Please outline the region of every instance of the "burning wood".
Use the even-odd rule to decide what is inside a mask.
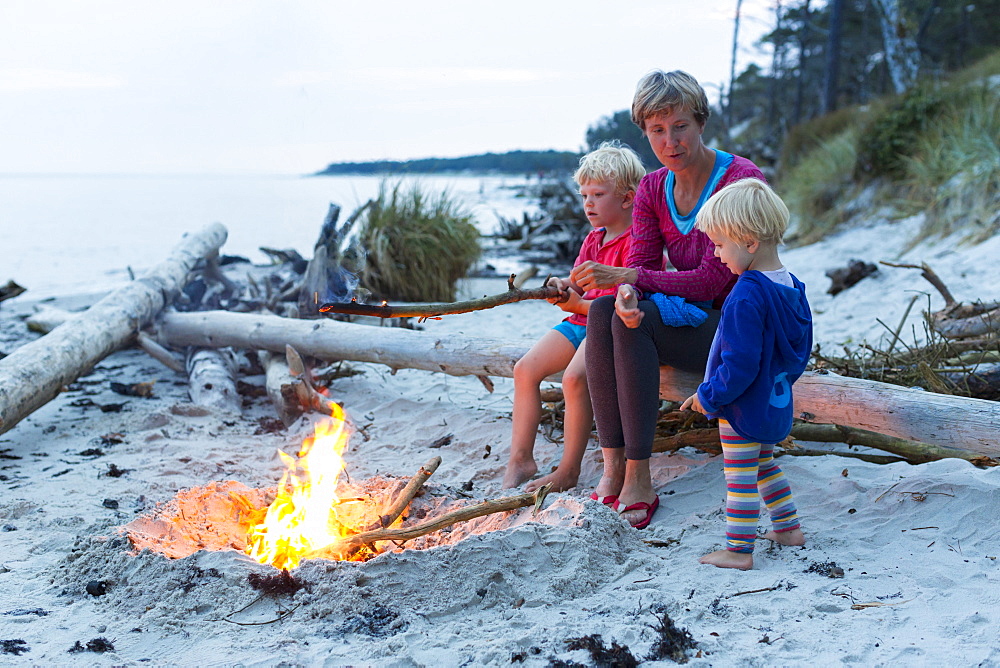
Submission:
[[[538,512],[552,485],[548,484],[533,492],[494,500],[488,500],[478,504],[453,511],[439,517],[411,527],[392,529],[376,529],[355,534],[310,556],[317,557],[325,557],[333,555],[340,559],[348,559],[364,548],[373,546],[376,542],[387,541],[399,542],[413,539],[447,527],[459,522],[466,521],[491,514],[509,511],[529,506],[534,506],[534,513]]]

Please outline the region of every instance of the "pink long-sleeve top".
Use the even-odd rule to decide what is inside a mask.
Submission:
[[[665,191],[668,169],[662,168],[645,176],[639,186],[634,200],[631,249],[626,262],[627,266],[637,269],[636,287],[646,293],[659,293],[681,297],[689,301],[711,301],[714,308],[719,308],[738,278],[714,254],[714,246],[706,234],[695,228],[687,234],[682,234],[672,219]],[[735,155],[733,160],[713,191],[713,194],[726,185],[745,178],[755,178],[766,181],[760,169],[749,160]],[[676,271],[663,271],[663,251]]]

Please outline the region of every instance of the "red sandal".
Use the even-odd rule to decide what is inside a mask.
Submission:
[[[592,492],[589,499],[597,501],[605,505],[614,507],[617,503],[618,499],[618,495],[610,495],[599,497],[596,492]]]
[[[652,503],[640,502],[635,503],[620,509],[617,499],[613,505],[613,507],[620,515],[626,512],[633,511],[646,511],[645,517],[637,523],[629,523],[633,528],[640,529],[646,528],[650,523],[655,512],[659,505],[659,499],[657,495]]]

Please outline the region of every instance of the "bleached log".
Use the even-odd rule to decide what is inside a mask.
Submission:
[[[286,345],[291,345],[301,354],[329,361],[349,360],[382,364],[394,369],[408,368],[443,372],[454,376],[473,375],[512,377],[514,364],[530,347],[531,341],[507,341],[450,335],[443,337],[431,333],[392,327],[379,328],[331,320],[303,320],[264,315],[235,313],[222,311],[164,313],[157,321],[154,330],[159,342],[170,346],[231,347],[284,353]]]
[[[329,361],[348,360],[384,364],[394,369],[411,368],[460,375],[512,377],[514,364],[532,346],[532,340],[510,341],[453,335],[441,336],[397,328],[373,328],[329,320],[299,321],[276,317],[220,312],[166,313],[157,321],[157,335],[169,345],[223,346],[280,351],[289,343],[301,353]],[[806,373],[795,385],[795,415],[804,421],[852,426],[901,438],[957,448],[992,456],[1000,455],[1000,440],[996,425],[1000,424],[1000,402],[963,398],[826,373]],[[663,367],[661,371],[660,397],[675,401],[683,400],[695,391],[702,375]]]
[[[185,373],[185,365],[172,352],[161,346],[146,333],[139,331],[136,336],[136,344],[151,357],[170,369],[178,373]]]
[[[78,314],[46,335],[17,349],[0,361],[0,434],[10,430],[21,420],[56,396],[63,386],[74,381],[101,360],[130,341],[137,331],[148,323],[182,287],[188,274],[199,260],[218,250],[226,240],[227,229],[220,224],[213,224],[196,234],[187,235],[173,250],[168,259],[153,268],[143,276],[106,296],[86,311]]]
[[[242,400],[237,390],[235,378],[237,365],[233,351],[228,349],[202,348],[190,351],[186,361],[186,365],[189,381],[189,396],[194,404],[232,415],[240,415],[242,411]]]
[[[1000,455],[1000,434],[996,425],[1000,424],[1000,402],[947,395],[829,373],[807,372],[794,384],[795,416],[803,421],[854,427],[904,439],[965,450],[994,457]],[[694,393],[702,378],[698,374],[682,372],[668,367],[661,367],[660,394],[662,398],[678,401]]]
[[[302,415],[303,410],[294,389],[296,379],[291,375],[288,364],[283,355],[270,351],[258,351],[258,359],[261,365],[265,370],[265,387],[279,418],[285,426],[289,426]]]
[[[65,310],[46,306],[36,307],[35,313],[27,318],[25,322],[29,331],[43,334],[47,334],[73,317],[73,313]],[[151,357],[170,369],[178,373],[186,373],[183,361],[174,356],[174,354],[159,344],[142,331],[136,333],[136,345]]]

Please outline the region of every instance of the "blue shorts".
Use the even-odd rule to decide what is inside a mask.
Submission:
[[[586,336],[586,326],[573,323],[567,320],[564,320],[552,328],[563,334],[577,350]]]

